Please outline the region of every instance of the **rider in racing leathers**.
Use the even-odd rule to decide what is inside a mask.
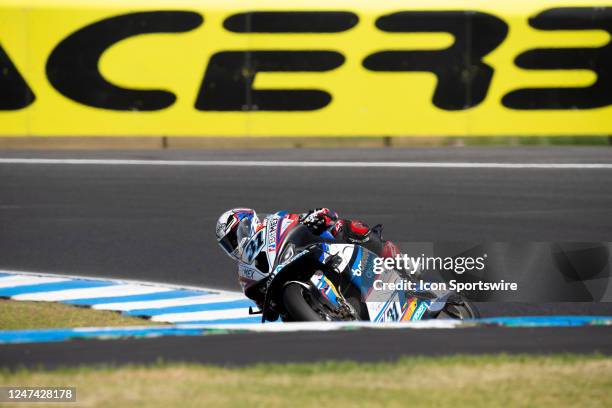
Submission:
[[[260,257],[256,257],[252,264],[247,264],[241,261],[242,245],[247,242],[252,235],[264,227],[253,209],[237,208],[228,211],[221,215],[216,226],[216,235],[218,243],[221,247],[230,257],[238,262],[238,269],[239,281],[246,296],[252,299],[260,306],[263,301],[264,294],[255,287],[254,283],[262,280],[268,273],[268,267],[257,264]],[[299,214],[289,214],[289,218],[294,218],[306,226],[315,234],[327,238],[335,239],[341,242],[355,243],[361,245],[383,257],[393,257],[400,253],[398,247],[390,241],[384,241],[381,234],[382,226],[378,225],[372,228],[357,220],[340,219],[337,213],[327,208],[318,208]]]

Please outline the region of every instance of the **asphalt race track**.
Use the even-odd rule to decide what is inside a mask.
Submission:
[[[489,328],[390,330],[373,329],[357,331],[274,333],[247,333],[218,335],[109,340],[95,340],[49,343],[4,345],[0,347],[0,360],[3,366],[10,368],[41,366],[47,368],[71,366],[82,364],[149,364],[158,362],[160,357],[169,362],[197,362],[228,366],[236,366],[258,363],[291,362],[307,362],[331,360],[376,361],[393,361],[403,356],[427,354],[432,355],[494,353],[500,352],[530,354],[567,353],[591,353],[596,351],[608,355],[612,355],[612,330],[608,327],[585,327],[579,328]]]
[[[228,208],[246,205],[264,213],[282,209],[299,211],[322,206],[333,208],[343,216],[385,225],[385,238],[397,241],[590,241],[612,241],[612,168],[472,168],[468,167],[388,168],[357,168],[119,165],[79,164],[10,164],[0,162],[0,269],[111,277],[194,285],[223,289],[237,290],[235,267],[215,244],[214,227],[217,217]],[[455,163],[460,162],[499,163],[599,163],[612,164],[611,148],[551,147],[507,148],[317,149],[270,150],[83,152],[0,152],[0,158],[62,158],[165,160],[403,162]],[[557,314],[612,314],[612,304],[563,303],[559,304],[482,304],[483,315]]]

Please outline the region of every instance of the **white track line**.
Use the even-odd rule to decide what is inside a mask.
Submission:
[[[7,277],[0,277],[0,288],[5,288],[23,286],[33,285],[66,281],[69,279],[64,278],[46,277],[24,276],[9,276]]]
[[[245,330],[255,332],[286,332],[309,331],[333,331],[345,328],[354,328],[359,327],[377,329],[451,329],[463,326],[468,326],[469,324],[462,321],[454,320],[422,320],[420,321],[388,322],[368,322],[362,321],[340,322],[285,322],[281,324],[273,323],[261,324],[233,323],[221,324],[217,325],[213,323],[179,324],[178,327],[183,328],[210,328],[237,330]]]
[[[150,319],[153,321],[162,322],[180,322],[216,320],[229,319],[233,319],[249,317],[253,317],[249,312],[248,308],[244,307],[240,308],[217,310],[205,311],[198,312],[176,313],[166,314],[154,316]]]
[[[63,165],[136,165],[159,166],[196,166],[219,167],[303,167],[352,168],[450,168],[501,169],[612,169],[612,163],[511,163],[489,162],[357,162],[338,162],[328,161],[324,162],[312,161],[214,161],[180,160],[139,160],[117,159],[51,159],[29,158],[0,158],[0,164],[40,164]]]
[[[147,294],[163,292],[168,291],[168,288],[149,286],[133,285],[127,284],[125,285],[113,285],[104,287],[100,287],[77,289],[70,289],[46,292],[23,294],[12,297],[12,299],[17,300],[48,301],[61,301],[116,296],[121,296]]]
[[[204,304],[220,302],[226,302],[246,299],[246,296],[221,294],[222,295],[210,294],[211,295],[196,296],[192,296],[169,299],[145,301],[126,302],[118,303],[110,303],[93,305],[92,308],[102,310],[129,311],[143,309],[154,309],[178,306],[183,306],[199,304]]]

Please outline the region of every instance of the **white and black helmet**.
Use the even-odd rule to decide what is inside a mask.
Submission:
[[[259,222],[256,212],[252,209],[244,208],[236,208],[223,213],[219,218],[216,225],[216,235],[218,243],[227,254],[234,259],[239,260],[240,254],[241,242],[249,239],[252,233],[253,226]]]

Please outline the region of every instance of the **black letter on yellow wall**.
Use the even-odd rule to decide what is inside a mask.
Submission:
[[[380,17],[375,24],[381,31],[403,33],[428,32],[447,32],[453,35],[455,40],[451,47],[438,51],[418,51],[396,50],[378,52],[367,57],[362,63],[365,68],[374,71],[429,71],[436,75],[438,81],[433,98],[434,105],[445,110],[462,110],[475,106],[484,100],[493,74],[493,68],[482,62],[482,58],[496,48],[506,37],[508,28],[505,22],[492,15],[473,11],[421,11],[417,12],[400,12]]]
[[[154,11],[127,14],[109,18],[89,25],[73,33],[62,41],[53,51],[49,57],[46,68],[48,79],[55,88],[65,96],[83,104],[99,108],[114,110],[138,110],[147,111],[163,109],[173,104],[177,97],[173,93],[162,90],[138,90],[120,87],[108,82],[101,74],[98,67],[99,60],[102,54],[113,45],[120,41],[137,35],[155,33],[176,33],[190,31],[202,24],[203,18],[199,13],[183,11]]]
[[[280,111],[308,111],[320,109],[329,104],[332,98],[327,91],[308,89],[266,90],[254,90],[252,86],[257,72],[318,72],[332,70],[344,63],[344,56],[337,51],[238,51],[217,53],[211,57],[200,90],[195,106],[197,110],[220,111],[246,111],[257,110]],[[360,19],[354,13],[338,11],[254,11],[230,16],[224,22],[224,27],[229,31],[240,33],[335,33],[348,30],[356,25]]]
[[[345,31],[355,26],[359,20],[358,16],[350,12],[334,11],[297,11],[279,12],[275,11],[265,12],[256,12],[251,12],[236,14],[231,16],[224,21],[224,27],[229,31],[241,33],[335,33]]]
[[[0,45],[0,110],[16,110],[24,108],[28,106],[35,100],[35,96],[10,59],[2,47]]]
[[[344,56],[338,52],[326,51],[230,51],[216,53],[210,59],[195,106],[197,110],[218,111],[243,111],[258,110],[281,111],[305,111],[321,109],[331,102],[331,96],[328,92],[312,89],[256,90],[251,88],[257,72],[318,72],[331,70],[343,64]]]
[[[603,48],[545,48],[528,50],[517,57],[515,61],[516,65],[525,69],[550,70],[573,70],[580,69],[594,71],[597,75],[597,81],[589,87],[527,88],[513,91],[505,95],[502,100],[504,106],[514,109],[585,109],[603,107],[612,104],[612,42],[608,42]],[[547,10],[528,20],[532,27],[543,30],[604,30],[612,35],[612,8],[585,8],[559,8]]]

